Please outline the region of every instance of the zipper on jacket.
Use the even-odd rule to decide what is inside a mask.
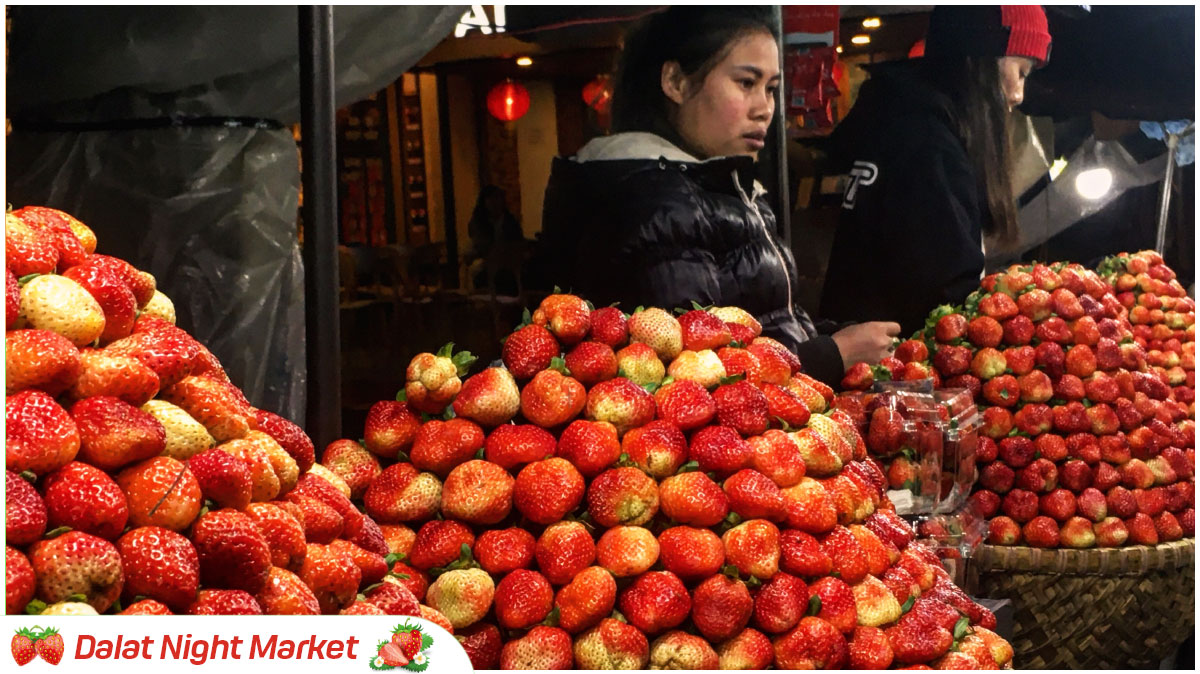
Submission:
[[[767,227],[759,209],[753,199],[749,198],[741,185],[736,170],[732,174],[734,183],[740,195],[747,204],[751,208],[771,247],[778,259],[784,272],[787,283],[787,307],[789,316],[795,320],[792,298],[792,280],[784,257],[776,244],[770,231]]]

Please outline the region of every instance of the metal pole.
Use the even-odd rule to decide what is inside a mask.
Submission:
[[[436,72],[437,84],[437,106],[439,121],[439,150],[441,157],[441,176],[443,195],[444,230],[447,249],[447,262],[449,269],[453,271],[454,284],[450,287],[459,288],[459,278],[458,237],[455,201],[450,114],[449,107],[448,80],[449,75],[446,70]]]
[[[1175,160],[1179,139],[1194,132],[1194,122],[1178,134],[1172,134],[1166,131],[1165,125],[1160,125],[1163,129],[1164,135],[1168,150],[1166,171],[1160,196],[1156,241],[1156,250],[1160,255],[1164,253],[1167,221],[1169,214],[1169,208],[1175,168]]]
[[[308,377],[306,427],[316,446],[320,449],[341,436],[341,414],[339,270],[336,216],[334,66],[332,6],[299,6],[300,93],[301,97],[301,143],[303,198],[302,216],[305,228],[303,251],[306,294],[306,333]]]
[[[780,86],[777,91],[776,108],[778,112],[772,124],[770,141],[774,146],[775,162],[774,166],[775,192],[776,215],[779,231],[786,245],[791,246],[791,228],[790,185],[788,177],[787,163],[786,104],[784,97],[785,86]],[[784,72],[784,51],[782,6],[774,5],[774,20],[779,32],[778,46],[780,74]]]

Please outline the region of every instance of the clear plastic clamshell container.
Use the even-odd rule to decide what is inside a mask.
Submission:
[[[943,411],[932,394],[905,390],[886,390],[864,396],[867,431],[865,435],[869,452],[883,464],[888,483],[888,495],[899,515],[914,516],[933,513],[940,494],[943,453]]]
[[[943,449],[942,470],[939,499],[935,513],[955,513],[965,504],[976,478],[976,464],[975,457],[982,420],[969,389],[963,388],[937,389],[933,394],[934,398],[945,411],[946,417],[943,422]]]

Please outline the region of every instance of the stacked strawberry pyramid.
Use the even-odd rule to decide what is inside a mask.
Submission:
[[[6,214],[6,612],[54,614],[199,614],[318,613],[344,609],[343,587],[350,578],[349,596],[386,575],[388,547],[381,529],[351,503],[349,486],[314,460],[314,445],[299,427],[265,410],[254,409],[205,347],[175,325],[173,304],[155,286],[154,277],[121,260],[96,253],[96,236],[82,223],[61,211],[29,206]],[[411,595],[400,595],[415,616],[424,610]]]
[[[343,479],[387,534],[396,582],[445,616],[477,668],[764,668],[921,666],[995,668],[1010,663],[1012,648],[992,631],[996,618],[955,587],[932,552],[912,542],[915,534],[883,498],[884,479],[845,412],[827,409],[834,391],[802,374],[795,356],[760,332],[758,322],[737,307],[699,308],[676,315],[659,308],[640,309],[629,317],[614,307],[594,309],[579,297],[555,293],[504,341],[502,365],[463,378],[472,358],[445,348],[413,358],[404,391],[396,401],[379,401],[369,413],[362,443],[342,439],[326,449],[325,464]]]
[[[1077,264],[1015,266],[986,278],[961,308],[941,307],[932,313],[925,332],[934,365],[947,386],[970,388],[981,408],[983,425],[976,455],[979,466],[978,490],[971,497],[974,511],[991,519],[988,540],[991,544],[1081,548],[1150,545],[1194,535],[1194,411],[1185,366],[1194,363],[1194,305],[1154,253],[1117,258],[1132,271],[1147,268],[1133,281],[1146,292],[1118,294],[1100,275]],[[1162,364],[1154,365],[1145,349],[1155,346]]]

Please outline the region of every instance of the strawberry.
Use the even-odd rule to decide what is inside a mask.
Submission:
[[[94,232],[76,218],[60,210],[41,206],[26,206],[11,213],[32,228],[42,231],[50,240],[60,255],[59,262],[59,269],[67,269],[82,262],[95,251],[97,242]]]
[[[744,436],[759,435],[766,431],[769,423],[769,406],[766,396],[757,388],[746,380],[718,387],[712,395],[717,407],[717,416],[720,424],[733,429]]]
[[[638,428],[628,431],[621,440],[621,450],[632,461],[652,478],[660,480],[673,475],[687,459],[687,441],[680,428],[670,421],[656,420]]]
[[[103,331],[100,336],[100,343],[108,343],[127,336],[132,332],[137,315],[137,301],[129,287],[120,278],[104,267],[85,263],[75,266],[64,272],[63,276],[76,282],[94,298],[102,310],[105,322]]]
[[[576,296],[567,294],[553,294],[544,299],[532,315],[532,323],[546,328],[564,345],[573,345],[583,340],[591,330],[591,310],[586,301]]]
[[[5,239],[6,267],[20,278],[30,274],[49,274],[55,270],[59,261],[59,253],[50,234],[40,227],[33,226],[13,213],[6,213],[5,224]]]
[[[647,391],[630,380],[623,377],[619,377],[595,385],[587,394],[586,417],[593,421],[611,423],[620,435],[631,429],[645,425],[654,419],[655,411],[655,401]]]
[[[391,573],[400,576],[406,576],[406,578],[399,578],[395,576],[387,576],[392,580],[384,582],[395,582],[403,586],[411,592],[419,601],[423,601],[431,580],[428,574],[402,562],[397,562],[392,565]],[[419,617],[425,617],[425,610],[421,607]]]
[[[460,376],[465,375],[470,364],[477,359],[468,352],[453,353],[453,343],[444,346],[437,354],[427,353],[418,354],[410,362],[406,370],[405,394],[407,403],[416,410],[430,414],[441,414],[461,389]]]
[[[861,626],[856,628],[848,642],[849,656],[849,667],[853,669],[864,669],[879,670],[888,669],[892,662],[894,657],[891,645],[884,631],[876,627]]]
[[[34,648],[38,655],[46,662],[51,665],[58,665],[64,655],[65,645],[63,639],[56,629],[52,628],[48,628],[41,632],[38,641],[34,643]]]
[[[964,346],[940,345],[933,357],[932,363],[939,373],[946,377],[950,377],[964,374],[970,369],[972,356],[971,350]]]
[[[512,374],[502,368],[488,368],[467,379],[453,404],[453,410],[457,416],[476,422],[481,426],[492,428],[508,422],[520,411],[521,399],[519,390]]]
[[[762,385],[762,365],[757,356],[744,348],[725,347],[717,351],[717,355],[724,366],[728,377],[743,375],[744,380],[755,386]]]
[[[295,571],[299,569],[306,553],[305,531],[303,525],[284,509],[276,505],[263,503],[254,503],[245,508],[245,513],[253,519],[266,540],[271,551],[271,559],[274,566]]]
[[[619,350],[616,355],[618,363],[618,375],[629,379],[639,386],[656,385],[662,381],[666,373],[666,367],[652,347],[639,342],[634,342]]]
[[[668,366],[667,373],[674,380],[693,382],[706,389],[716,386],[726,375],[725,367],[715,352],[710,350],[694,351],[684,350]]]
[[[677,626],[687,618],[692,606],[691,598],[680,579],[668,571],[652,571],[639,576],[632,584],[621,592],[619,598],[619,608],[631,624],[647,634],[657,634]]]
[[[788,435],[796,445],[806,468],[805,472],[810,475],[819,477],[837,474],[843,466],[843,459],[835,447],[841,448],[841,453],[845,454],[844,442],[839,435],[830,436],[832,444],[815,428],[811,426],[794,433]],[[809,420],[824,418],[819,414]]]
[[[705,388],[697,382],[686,380],[677,380],[665,384],[655,392],[654,397],[658,417],[673,424],[680,430],[686,431],[707,425],[715,418],[717,410],[715,402]]]
[[[315,460],[315,449],[311,440],[301,428],[292,422],[268,411],[254,409],[255,427],[260,431],[269,435],[294,459],[301,474],[308,472]]]
[[[596,341],[584,341],[574,347],[565,357],[565,364],[575,379],[588,387],[604,381],[617,377],[619,367],[615,353],[609,345]]]
[[[364,443],[368,450],[382,458],[395,459],[400,452],[405,451],[412,445],[421,426],[421,419],[405,402],[379,401],[369,409],[364,430]]]
[[[161,398],[181,408],[202,424],[218,442],[245,437],[251,429],[254,419],[253,409],[246,403],[240,392],[232,384],[198,376],[188,376],[160,392]]]
[[[548,580],[555,585],[565,585],[578,573],[592,564],[595,558],[595,545],[591,536],[581,523],[572,521],[562,521],[551,525],[545,529],[537,541],[535,548],[535,555],[539,567]]]
[[[187,608],[187,614],[192,615],[262,615],[262,610],[254,595],[242,590],[227,590],[205,589],[199,592],[196,600]]]
[[[6,268],[6,280],[5,284],[6,298],[6,330],[12,330],[19,318],[20,308],[20,287],[19,280],[13,272],[11,268]]]
[[[706,311],[697,309],[685,313],[679,317],[678,322],[681,329],[683,349],[693,351],[714,350],[727,345],[732,341],[732,336],[724,321],[715,315]]]
[[[832,561],[826,551],[817,540],[807,533],[793,529],[787,529],[780,534],[780,568],[788,574],[810,578],[815,578],[828,575],[832,570]]]
[[[371,482],[380,474],[382,469],[376,457],[357,442],[347,439],[336,440],[326,447],[322,457],[322,464],[344,480],[351,489],[351,499],[360,500]]]
[[[547,369],[537,373],[521,392],[521,412],[524,417],[538,426],[545,428],[552,428],[564,425],[572,420],[583,410],[587,400],[587,392],[580,381],[557,370]]]
[[[159,389],[159,376],[151,369],[131,356],[117,355],[104,350],[84,349],[79,355],[80,368],[68,391],[70,397],[77,400],[98,396],[114,396],[135,407],[140,407],[156,395]]]
[[[754,337],[758,337],[761,333],[762,327],[759,321],[752,315],[742,308],[730,306],[731,307],[713,307],[707,310],[728,324],[738,325],[747,329]],[[740,340],[749,343],[753,340]]]
[[[84,399],[74,404],[70,411],[78,429],[81,440],[79,456],[82,460],[108,471],[113,471],[123,466],[161,454],[166,449],[166,432],[161,423],[152,415],[114,397],[101,396]]]
[[[139,595],[157,600],[177,610],[185,610],[195,599],[198,591],[200,569],[197,551],[189,540],[179,534],[157,527],[141,527],[128,532],[116,542],[125,578],[123,596],[128,602]]]
[[[659,559],[660,547],[652,532],[642,527],[636,526],[618,526],[607,530],[596,544],[597,563],[617,577],[631,577],[646,572]]]
[[[911,526],[892,511],[882,509],[869,516],[864,525],[886,543],[890,543],[901,550],[905,549],[914,538],[915,534]]]
[[[496,590],[491,577],[480,569],[451,570],[439,576],[429,588],[426,600],[430,607],[442,613],[456,629],[466,627],[482,619],[491,606]],[[510,588],[516,592],[531,591],[533,595],[524,598],[539,603],[544,602],[546,613],[553,595],[547,584],[545,588]],[[512,619],[514,624],[526,622],[532,613],[540,609],[510,607],[511,613],[497,612],[503,625],[505,616]],[[533,572],[515,571],[519,573],[537,574]],[[515,594],[509,598],[517,599]]]
[[[925,342],[920,340],[913,339],[909,339],[898,345],[895,351],[895,357],[904,363],[915,362],[922,362],[929,360],[929,351]]]
[[[798,445],[789,434],[779,430],[770,430],[761,436],[752,437],[747,440],[752,450],[750,461],[751,467],[771,480],[780,488],[792,487],[805,475],[806,467]]]
[[[412,631],[406,632],[398,632],[393,634],[392,642],[400,646],[406,657],[410,659],[416,656],[422,649],[422,635],[420,629],[413,629]]]
[[[869,575],[851,588],[854,596],[859,624],[871,627],[880,627],[898,620],[901,616],[901,605],[884,583],[874,576]]]
[[[730,501],[730,509],[744,519],[762,518],[776,522],[781,522],[786,519],[787,507],[781,492],[772,480],[758,471],[750,469],[743,469],[726,479],[723,488]]]
[[[552,334],[542,325],[532,324],[524,327],[506,337],[502,351],[502,358],[505,366],[517,380],[526,381],[551,365],[551,361],[559,355],[560,347]]]
[[[410,453],[413,466],[419,470],[431,472],[444,479],[454,467],[474,457],[478,450],[482,448],[485,440],[484,431],[479,425],[465,418],[453,418],[448,421],[432,420],[422,425],[415,439]]]
[[[939,318],[935,325],[935,334],[936,340],[940,343],[950,343],[964,337],[966,333],[968,325],[967,319],[961,314],[955,313],[950,313]]]
[[[96,341],[105,329],[104,313],[94,298],[77,282],[67,277],[51,275],[37,276],[21,288],[19,327],[47,330],[59,333],[78,348]]]
[[[261,447],[250,441],[242,439],[236,439],[220,444],[217,449],[226,452],[236,459],[242,461],[249,469],[251,481],[251,500],[257,502],[268,501],[288,492],[282,489],[280,477],[276,472],[269,454]]]
[[[815,433],[838,458],[842,464],[850,462],[854,457],[857,445],[862,441],[855,430],[846,423],[847,419],[843,416],[843,421],[837,421],[832,417],[838,413],[835,409],[829,416],[821,414],[813,415],[810,419],[807,429]],[[821,471],[815,470],[808,470],[810,474],[818,475]],[[861,451],[865,454],[865,443]],[[805,446],[801,445],[803,455]]]
[[[5,508],[6,542],[11,545],[26,546],[41,538],[47,526],[47,507],[38,491],[28,482],[10,470],[6,470],[5,489]]]
[[[190,537],[197,551],[200,567],[201,580],[206,587],[244,590],[253,593],[258,592],[267,581],[272,556],[268,543],[253,518],[231,509],[220,509],[203,514],[192,527]]]
[[[403,650],[397,643],[389,642],[380,647],[378,654],[378,659],[385,665],[392,668],[399,667],[405,667],[410,661],[408,657],[404,655]]]
[[[87,533],[72,531],[55,538],[42,540],[34,544],[29,550],[29,559],[35,575],[38,598],[49,603],[64,601],[76,594],[84,595],[84,601],[99,613],[107,610],[119,597],[124,581],[119,553],[112,543]]]
[[[319,544],[309,544],[304,561],[297,575],[310,588],[316,598],[322,614],[328,615],[335,614],[354,603],[361,580],[361,570],[347,551]],[[202,572],[204,562],[202,557]]]
[[[650,308],[634,313],[628,320],[628,328],[631,341],[644,343],[650,346],[662,361],[672,361],[683,349],[683,336],[682,327],[677,319],[665,310],[658,308]]]
[[[550,524],[560,520],[576,508],[584,496],[585,479],[572,463],[565,459],[554,457],[528,464],[517,476],[513,488],[514,504],[523,516],[538,524]]]
[[[52,529],[65,527],[91,534],[110,541],[115,540],[125,528],[129,513],[124,494],[115,482],[104,472],[88,464],[74,461],[42,478],[41,487],[48,517],[47,524]]]
[[[726,562],[735,565],[742,574],[762,579],[769,579],[777,573],[779,567],[780,549],[778,528],[770,522],[762,519],[746,521],[728,531],[721,537],[725,546]]]
[[[444,482],[442,494],[442,510],[446,515],[472,524],[487,525],[496,524],[507,516],[512,507],[514,480],[501,466],[482,460],[471,460],[454,468]]]
[[[754,601],[754,615],[756,624],[765,632],[776,634],[787,632],[794,628],[805,615],[809,604],[809,594],[807,586],[800,578],[783,572],[775,575],[757,594]]]
[[[868,574],[878,577],[882,577],[891,565],[899,556],[899,551],[894,545],[886,544],[873,532],[862,525],[852,524],[847,528],[858,542],[867,561]]]
[[[6,359],[6,393],[11,394],[27,389],[39,389],[55,397],[75,384],[82,370],[79,351],[69,340],[55,332],[47,330],[15,330],[7,333],[5,341]]]
[[[11,649],[14,659],[18,666],[23,666],[35,659],[38,655],[34,647],[34,640],[38,635],[27,628],[21,628],[16,631],[11,643]]]
[[[845,668],[849,662],[849,650],[845,637],[830,623],[818,617],[809,616],[802,619],[795,629],[774,641],[775,664],[782,669],[818,668],[837,669]]]
[[[770,640],[767,636],[756,630],[748,628],[742,631],[731,639],[719,645],[717,649],[720,669],[764,670],[774,661],[774,651]]]
[[[388,577],[382,582],[364,592],[365,600],[380,609],[385,615],[420,615],[419,600],[409,589],[394,578]]]
[[[1022,528],[1022,536],[1027,545],[1034,547],[1047,548],[1053,548],[1058,547],[1060,540],[1060,534],[1058,525],[1053,519],[1047,516],[1036,516],[1026,522]]]
[[[910,664],[930,662],[948,651],[953,643],[955,637],[949,630],[939,625],[935,624],[915,613],[910,613],[901,618],[896,625],[888,628],[885,632],[897,663]]]
[[[28,558],[20,551],[6,544],[5,553],[5,564],[6,614],[22,614],[26,606],[34,597],[36,581],[33,568]]]
[[[837,526],[822,539],[822,546],[826,553],[833,561],[833,571],[837,573],[842,580],[849,584],[855,584],[862,580],[868,573],[868,566],[867,555],[856,537],[845,527]]]
[[[576,574],[569,582],[559,590],[554,600],[554,606],[559,612],[559,626],[572,634],[581,632],[595,625],[610,614],[616,601],[617,586],[612,574],[598,566],[590,566]]]
[[[534,425],[509,425],[499,426],[489,434],[485,441],[485,459],[508,470],[553,456],[557,441],[547,430]]]
[[[676,522],[701,527],[714,526],[724,520],[729,511],[728,498],[719,485],[702,472],[692,471],[672,476],[662,481],[658,487],[661,511]]]
[[[118,613],[118,615],[175,615],[166,605],[151,599],[144,599],[131,604]]]
[[[525,629],[542,621],[551,610],[555,593],[546,578],[537,572],[524,569],[518,569],[506,575],[495,589],[496,618],[501,627],[507,629]],[[438,587],[439,579],[434,584],[434,588]]]
[[[200,352],[198,343],[181,330],[161,330],[136,333],[111,343],[103,349],[103,353],[112,356],[122,356],[134,359],[152,370],[158,377],[160,390],[166,390],[191,374]]]
[[[180,408],[165,401],[151,400],[142,405],[141,409],[156,419],[165,432],[165,443],[162,455],[181,460],[186,460],[215,446],[216,442],[205,427]]]
[[[860,362],[855,364],[847,371],[840,384],[841,390],[856,391],[864,391],[870,388],[875,382],[875,377],[870,365],[865,362]]]
[[[388,565],[384,556],[375,552],[366,550],[347,540],[338,539],[329,543],[326,547],[331,552],[348,556],[353,562],[360,572],[360,584],[366,586],[372,585],[381,581],[388,574]]]
[[[533,562],[535,546],[535,540],[532,534],[525,530],[517,527],[511,527],[503,530],[492,529],[485,531],[478,537],[472,550],[473,556],[484,570],[493,575],[499,577],[517,569],[529,568]]]
[[[74,459],[80,447],[80,437],[75,423],[64,409],[43,391],[29,390],[5,397],[6,415],[5,429],[6,467],[15,472],[31,471],[38,475],[43,475],[59,468]]]
[[[649,645],[645,635],[632,625],[607,617],[602,622],[578,637],[574,643],[575,663],[581,669],[642,669],[649,663]]]
[[[636,467],[620,467],[605,471],[593,480],[587,491],[588,511],[594,521],[602,527],[614,527],[620,525],[641,525],[651,520],[658,510],[659,500],[656,482]]]
[[[160,291],[155,290],[150,300],[141,307],[142,315],[158,318],[172,324],[176,324],[176,312],[173,301]]]
[[[628,342],[627,316],[616,307],[602,307],[591,312],[591,339],[607,345],[613,349],[619,349]]]
[[[613,424],[603,421],[575,420],[561,434],[556,451],[556,455],[569,461],[586,478],[593,478],[620,458],[621,448],[617,429]]]
[[[822,484],[811,478],[805,477],[796,485],[782,490],[788,510],[786,525],[811,534],[819,534],[831,530],[837,523],[837,511],[829,494]]]
[[[418,531],[408,562],[417,569],[427,571],[433,568],[446,566],[460,558],[464,544],[469,549],[474,545],[475,537],[469,528],[462,523],[451,520],[431,520],[423,525]]]
[[[720,642],[732,637],[745,628],[754,612],[755,604],[744,582],[721,575],[713,575],[698,585],[693,593],[692,606],[692,619],[700,633],[711,642]]]
[[[505,643],[500,655],[500,669],[531,669],[536,670],[567,669],[572,667],[573,660],[571,636],[564,630],[559,628],[538,625],[521,637]]]
[[[666,530],[659,535],[660,558],[666,570],[689,582],[710,576],[718,572],[724,564],[725,560],[724,544],[718,536],[710,530],[683,526],[678,526]]]
[[[750,444],[741,438],[733,429],[722,426],[710,426],[701,429],[693,435],[688,452],[689,459],[698,463],[700,470],[705,472],[714,471],[720,476],[728,476],[742,469],[750,463],[752,452]]]
[[[799,360],[779,343],[767,338],[758,338],[746,348],[748,352],[756,357],[760,366],[759,374],[761,383],[782,386],[786,385],[794,372],[798,371],[799,367],[793,367]]]
[[[1003,407],[1015,407],[1020,400],[1021,390],[1017,380],[1013,375],[1003,374],[989,380],[984,383],[982,391],[984,399],[990,404]]]
[[[261,590],[255,595],[255,599],[265,615],[320,615],[321,611],[319,602],[311,589],[293,571],[273,566],[269,571],[268,580]],[[414,598],[413,604],[417,605]]]
[[[893,566],[879,578],[902,606],[912,598],[916,598],[921,592],[920,586],[909,572],[898,566]],[[991,521],[996,521],[1001,518],[996,518]],[[1019,533],[1019,526],[1016,531]]]
[[[768,402],[768,415],[772,424],[779,424],[785,427],[799,428],[804,426],[809,421],[811,413],[808,407],[791,391],[772,384],[764,384],[762,390]]]

